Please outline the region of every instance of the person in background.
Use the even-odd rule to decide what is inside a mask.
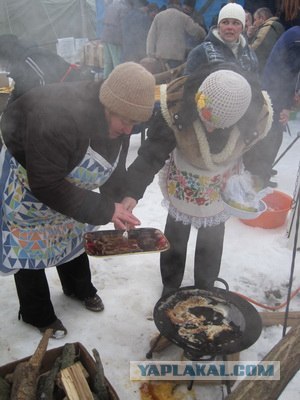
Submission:
[[[294,26],[299,26],[300,24],[300,0],[282,0],[279,16],[280,22],[282,23],[286,30]]]
[[[130,134],[135,123],[148,120],[152,114],[155,92],[155,81],[153,76],[137,63],[125,63],[116,67],[104,82],[79,82],[52,84],[32,89],[9,105],[1,118],[2,144],[0,156],[1,225],[0,238],[0,271],[3,276],[13,273],[20,305],[19,317],[43,332],[48,328],[53,328],[53,337],[57,339],[66,336],[67,330],[55,313],[51,300],[45,268],[56,266],[64,294],[82,302],[89,311],[103,311],[103,303],[91,281],[91,274],[88,257],[84,251],[83,242],[84,233],[113,221],[117,229],[125,229],[127,224],[134,227],[140,221],[119,202],[123,198],[126,179],[126,170],[125,166]]]
[[[156,173],[160,171],[159,180],[168,214],[164,232],[170,243],[170,249],[160,254],[160,264],[163,287],[163,296],[177,290],[181,285],[184,273],[189,235],[192,225],[198,230],[195,250],[194,267],[194,283],[197,288],[207,290],[212,288],[220,270],[226,221],[229,217],[223,206],[221,195],[228,178],[239,171],[242,164],[241,159],[244,153],[266,136],[272,122],[272,108],[268,95],[262,92],[257,81],[250,82],[245,79],[240,68],[234,64],[218,64],[202,65],[195,74],[182,77],[160,87],[160,107],[150,121],[146,140],[139,149],[137,159],[128,167],[128,183],[127,198],[122,202],[129,211],[143,195],[147,187],[152,181]]]
[[[32,42],[20,39],[15,35],[10,34],[0,35],[0,56],[1,64],[5,65],[9,77],[13,79],[14,83],[13,89],[8,100],[8,104],[15,100],[26,92],[34,87],[41,86],[51,83],[77,81],[79,80],[92,79],[92,76],[87,74],[77,66],[67,62],[61,57],[55,53],[43,48]]]
[[[284,32],[275,44],[268,59],[262,74],[262,86],[267,91],[270,96],[274,110],[274,120],[269,134],[257,147],[250,151],[245,160],[246,164],[250,163],[253,164],[257,174],[262,178],[261,187],[270,186],[276,186],[276,182],[270,182],[271,177],[277,172],[272,169],[272,167],[282,142],[284,132],[289,119],[289,114],[294,102],[295,90],[297,86],[297,82],[300,78],[300,26],[295,26]],[[257,162],[253,163],[253,157]]]
[[[110,73],[115,67],[121,63],[122,59],[122,21],[129,9],[130,0],[112,0],[106,3],[101,38],[104,48],[104,68],[103,75],[104,79],[107,78]]]
[[[220,6],[219,12],[212,17],[211,23],[209,29],[214,26],[218,24],[218,19],[219,13],[224,6],[228,3],[230,2],[228,1],[227,3],[223,2]]]
[[[169,0],[167,9],[158,13],[155,17],[150,28],[147,39],[147,56],[162,61],[169,68],[175,68],[185,61],[186,51],[186,34],[196,37],[200,40],[203,39],[206,33],[204,29],[198,24],[193,21],[191,17],[187,15],[182,11],[179,0]]]
[[[256,29],[254,25],[253,24],[253,18],[252,13],[247,10],[245,10],[245,16],[246,14],[245,23],[245,27],[244,32],[245,36],[248,40],[248,42],[252,38],[254,34]]]
[[[126,14],[122,20],[122,59],[124,62],[129,61],[139,62],[141,60],[146,57],[146,44],[148,32],[150,28],[152,21],[148,13],[148,8],[146,2],[143,0],[132,0],[132,6]]]
[[[254,16],[254,20],[253,24],[255,28],[255,32],[250,41],[249,42],[250,47],[254,50],[259,62],[259,71],[261,74],[266,63],[268,57],[274,45],[279,38],[285,30],[283,26],[279,21],[279,18],[274,16],[269,8],[264,7],[259,9],[255,11]]]
[[[152,22],[154,18],[157,14],[158,14],[160,10],[157,4],[152,2],[153,3],[148,3],[147,6],[148,14],[151,20]]]
[[[207,30],[203,16],[198,12],[195,10],[196,0],[184,0],[182,7],[183,12],[188,15],[193,19],[193,21],[197,23],[204,28],[207,33]],[[186,52],[186,56],[187,56],[191,49],[192,49],[202,42],[198,39],[188,34],[186,36],[186,45],[187,49]]]
[[[282,0],[245,0],[244,3],[244,8],[249,11],[250,11],[253,16],[255,12],[258,8],[266,7],[270,9],[274,16],[276,14],[279,8],[279,2],[280,4]]]
[[[249,46],[243,34],[245,27],[245,11],[239,4],[229,3],[220,10],[218,18],[218,25],[211,28],[203,42],[192,50],[188,56],[185,70],[185,74],[191,74],[202,68],[204,64],[210,64],[226,62],[231,62],[240,66],[240,68],[246,72],[256,75],[258,74],[258,63],[257,58],[254,52]]]

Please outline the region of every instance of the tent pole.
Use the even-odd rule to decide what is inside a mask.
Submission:
[[[288,316],[289,314],[289,308],[290,304],[292,287],[294,274],[295,264],[297,249],[298,237],[300,221],[300,207],[299,203],[300,195],[300,188],[298,188],[298,191],[295,204],[296,210],[295,208],[296,221],[292,222],[296,224],[295,227],[295,232],[293,249],[291,266],[289,283],[288,287],[287,302],[285,312],[285,316],[284,320],[282,336],[284,337],[286,333]]]
[[[85,0],[79,0],[80,6],[81,19],[82,29],[82,36],[83,38],[88,37],[87,23],[86,14]]]

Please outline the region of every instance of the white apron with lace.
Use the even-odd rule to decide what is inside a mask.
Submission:
[[[0,220],[1,228],[0,237],[1,241],[0,260],[0,274],[7,274],[14,273],[21,269],[41,269],[58,265],[69,261],[83,253],[83,235],[86,231],[98,229],[94,226],[79,222],[52,209],[35,198],[29,187],[26,170],[22,167],[3,144],[0,155],[0,184],[1,206]],[[89,147],[81,163],[70,172],[66,179],[82,189],[93,190],[103,185],[109,178],[116,167],[119,155],[112,165],[99,154]]]
[[[195,226],[197,228],[209,226],[214,226],[226,221],[230,217],[224,209],[221,197],[221,193],[229,177],[237,172],[239,163],[235,162],[225,167],[220,167],[217,171],[201,170],[188,163],[176,148],[172,154],[170,159],[159,173],[159,183],[164,197],[163,204],[171,215],[178,221]]]

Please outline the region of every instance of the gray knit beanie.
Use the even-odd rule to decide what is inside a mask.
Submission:
[[[228,70],[220,70],[210,74],[202,83],[199,88],[195,98],[199,115],[202,120],[208,122],[216,128],[224,129],[232,126],[240,120],[247,110],[250,104],[252,96],[251,87],[245,78],[236,72]]]
[[[140,122],[147,121],[152,115],[155,99],[155,80],[154,76],[139,64],[132,62],[127,62],[117,66],[110,74],[101,86],[99,96],[101,103],[109,110],[129,120]]]

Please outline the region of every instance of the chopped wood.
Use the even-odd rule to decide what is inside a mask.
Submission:
[[[54,391],[56,380],[57,375],[60,369],[61,363],[61,357],[58,357],[55,361],[53,366],[50,371],[40,376],[38,380],[37,389],[36,399],[39,400],[53,400],[54,398]]]
[[[289,331],[271,350],[263,359],[262,361],[280,361],[280,380],[247,380],[241,381],[237,387],[225,400],[242,400],[246,399],[257,400],[277,400],[284,389],[300,368],[300,324]]]
[[[40,368],[43,359],[48,347],[49,340],[53,333],[53,329],[47,329],[43,335],[43,336],[39,344],[31,358],[30,358],[28,362],[35,368]]]
[[[37,381],[39,374],[42,361],[47,349],[49,338],[52,336],[53,330],[48,328],[45,332],[37,348],[31,358],[26,362],[19,363],[16,367],[13,374],[13,382],[11,392],[11,400],[36,400],[36,393]]]
[[[63,348],[62,355],[61,365],[61,369],[64,369],[74,364],[76,359],[76,351],[74,343],[66,343]]]
[[[5,375],[5,381],[6,381],[11,385],[13,382],[13,373],[9,373]]]
[[[3,400],[8,400],[10,399],[10,395],[11,387],[10,385],[4,378],[0,377],[0,399]]]
[[[150,346],[153,352],[160,352],[162,351],[169,346],[173,344],[170,340],[160,334],[156,334],[150,341]]]
[[[104,371],[101,359],[99,353],[96,349],[92,350],[95,359],[96,365],[96,373],[93,378],[93,389],[98,397],[102,400],[109,400],[110,398],[106,384],[105,380]]]
[[[284,323],[285,317],[285,313],[276,311],[275,312],[269,311],[265,312],[261,312],[259,313],[261,317],[263,325],[263,326],[268,327],[266,326],[283,325]],[[287,324],[288,326],[292,327],[296,327],[300,322],[300,312],[294,312],[290,311],[288,315]]]
[[[66,343],[63,347],[61,358],[61,361],[60,370],[67,368],[76,363],[76,351],[75,344],[73,343]],[[60,379],[60,375],[57,375],[56,383],[59,388],[64,388]]]
[[[52,335],[52,330],[48,331],[44,335],[38,347],[33,355],[17,362],[11,363],[11,365],[3,367],[3,374],[6,377],[0,377],[0,400],[53,400],[57,399],[70,400],[76,399],[83,400],[103,400],[117,398],[109,383],[104,376],[103,367],[99,356],[97,359],[98,367],[95,362],[80,343],[68,344],[58,349],[46,351],[47,343],[47,337]],[[73,361],[82,360],[78,363],[81,372],[75,371],[73,378],[73,384],[75,387],[79,375],[80,383],[78,388],[74,388],[73,394],[67,393],[65,387],[62,382],[63,373],[60,373],[63,353],[64,355],[64,361],[68,364]],[[100,380],[103,384],[104,389],[103,396],[99,397],[93,390],[93,381],[96,374],[96,388]],[[1,378],[11,392],[6,399],[6,397],[1,396]],[[99,372],[102,368],[102,372],[99,379]],[[74,366],[69,366],[71,372]],[[45,351],[45,357],[42,356]],[[113,394],[111,398],[111,389]],[[14,391],[11,390],[13,385]],[[85,390],[84,394],[81,390]],[[5,371],[10,372],[5,374]],[[6,378],[9,377],[9,382]]]
[[[67,396],[68,400],[94,400],[93,395],[90,389],[84,373],[83,371],[84,369],[81,363],[82,362],[78,362],[73,365],[60,371],[60,378]]]

